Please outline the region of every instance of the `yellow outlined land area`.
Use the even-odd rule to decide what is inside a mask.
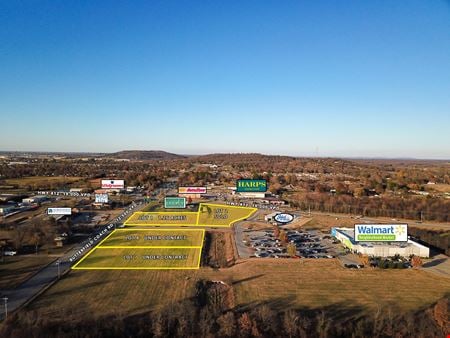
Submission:
[[[126,247],[162,247],[160,248],[175,247],[194,247],[201,248],[203,243],[204,234],[204,230],[196,229],[137,229],[130,228],[126,229],[118,229],[112,233],[100,243],[99,247],[115,247],[119,248]]]
[[[255,208],[235,206],[224,205],[204,203],[200,203],[198,212],[136,212],[123,224],[126,226],[170,226],[174,225],[193,226],[229,227],[234,223],[245,219],[251,216],[257,209]]]
[[[234,223],[248,218],[256,212],[256,208],[204,203],[200,203],[198,212],[179,212],[175,211],[159,212],[136,212],[123,224],[129,228],[115,230],[79,261],[71,269],[88,269],[92,270],[111,269],[198,269],[200,265],[201,255],[204,239],[205,229],[147,229],[131,228],[131,226],[178,226],[229,227]]]
[[[106,269],[115,270],[130,269],[128,270],[163,269],[198,269],[200,265],[201,255],[205,233],[204,229],[116,229],[104,239],[92,250],[76,264],[71,269],[101,270]]]
[[[131,247],[127,248],[118,248],[96,247],[83,259],[71,269],[104,270],[104,269],[117,270],[121,270],[125,269],[134,270],[159,269],[198,269],[200,265],[201,248],[135,248]]]

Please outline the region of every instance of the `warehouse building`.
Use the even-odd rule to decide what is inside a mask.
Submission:
[[[430,255],[429,248],[414,241],[409,239],[405,242],[359,242],[355,241],[353,228],[331,228],[331,235],[341,242],[346,247],[355,253],[360,253],[368,256],[383,257],[391,257],[398,255],[405,257],[409,257],[411,255],[422,257],[429,257]]]

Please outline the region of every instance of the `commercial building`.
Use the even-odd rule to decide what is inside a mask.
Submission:
[[[266,197],[266,193],[264,192],[238,192],[237,191],[236,196],[238,196],[241,198],[258,198],[262,199]]]
[[[31,196],[33,197],[29,197],[22,200],[22,203],[26,204],[41,203],[49,199],[48,198],[47,196]]]
[[[207,194],[207,187],[179,187],[178,190],[178,195],[179,197],[183,197],[189,199],[198,199],[202,198],[202,195]]]
[[[14,205],[9,204],[5,205],[0,205],[0,215],[6,215],[12,212],[16,209],[16,206]]]
[[[285,201],[280,199],[276,197],[268,196],[270,197],[265,197],[261,202],[266,204],[279,205],[285,205],[286,203]]]
[[[264,217],[265,221],[269,222],[273,222],[276,215],[280,214],[280,212],[272,212],[274,213],[269,214]]]
[[[414,241],[409,239],[405,242],[359,242],[355,241],[355,234],[353,228],[331,228],[331,235],[341,242],[346,247],[354,253],[360,253],[368,256],[383,257],[391,257],[397,255],[408,257],[411,255],[422,257],[429,257],[430,253],[429,248]]]

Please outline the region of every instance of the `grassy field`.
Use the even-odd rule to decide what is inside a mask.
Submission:
[[[445,184],[441,183],[441,184],[428,185],[427,188],[427,190],[433,190],[444,193],[450,193],[450,184]]]
[[[204,230],[198,229],[117,229],[101,243],[101,247],[114,246],[182,246],[203,246]]]
[[[27,279],[37,271],[52,261],[56,259],[56,258],[45,255],[40,255],[38,256],[30,256],[22,257],[24,256],[5,257],[3,262],[0,261],[0,289],[10,289],[14,288],[20,284]]]
[[[243,219],[250,217],[257,209],[253,208],[228,206],[224,205],[201,203],[198,212],[180,211],[146,212],[135,212],[124,224],[127,226],[150,226],[179,225],[225,227],[230,227],[231,224]]]
[[[243,219],[250,217],[257,209],[253,208],[242,207],[238,207],[223,205],[212,204],[202,203],[199,208],[199,214],[198,225],[211,226],[224,226],[228,227],[232,225],[231,224]]]
[[[116,248],[98,247],[93,250],[72,269],[176,269],[198,268],[200,262],[201,248],[132,248]]]
[[[323,308],[338,309],[340,314],[356,310],[360,312],[378,308],[392,307],[400,312],[421,309],[433,303],[450,291],[450,279],[440,278],[420,270],[379,270],[375,269],[351,270],[343,268],[334,260],[263,260],[246,261],[227,269],[215,270],[204,267],[198,270],[142,271],[73,271],[48,291],[45,296],[32,303],[31,308],[51,317],[61,317],[65,309],[70,309],[76,317],[82,318],[89,313],[100,316],[106,316],[117,313],[128,315],[150,311],[195,296],[195,283],[200,279],[221,280],[231,284],[235,290],[237,306],[248,308],[260,304],[267,304],[276,309],[296,308],[311,309]]]
[[[179,212],[169,211],[167,212],[135,212],[124,224],[127,226],[144,226],[167,225],[195,225],[197,220],[197,213],[193,212]]]
[[[60,176],[51,177],[43,176],[35,176],[31,177],[26,177],[11,179],[6,179],[4,184],[11,185],[17,185],[20,189],[29,186],[29,185],[34,186],[48,186],[54,184],[62,184],[66,183],[68,184],[82,180],[82,177],[74,177],[68,176],[70,177]]]

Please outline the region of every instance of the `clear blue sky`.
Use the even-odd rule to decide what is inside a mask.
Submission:
[[[109,152],[127,149],[159,149],[179,153],[193,154],[215,152],[255,152],[296,155],[441,158],[450,159],[450,1],[230,1],[100,1],[88,0],[16,1],[0,0],[0,150],[79,151]]]

